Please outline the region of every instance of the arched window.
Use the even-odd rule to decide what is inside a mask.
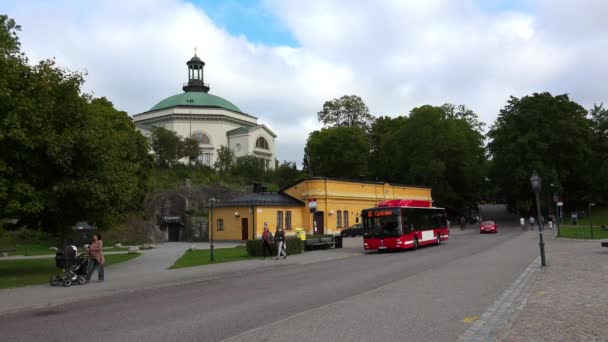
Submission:
[[[200,144],[206,145],[210,145],[211,144],[210,139],[208,135],[202,132],[196,132],[192,134],[191,138],[195,140]]]
[[[350,227],[349,226],[349,213],[346,209],[344,212],[343,210],[343,226],[346,228]]]
[[[336,214],[336,226],[337,228],[341,228],[342,226],[342,211],[338,210]]]
[[[262,137],[259,137],[256,141],[256,148],[259,148],[268,150],[269,148],[268,143],[266,139]]]

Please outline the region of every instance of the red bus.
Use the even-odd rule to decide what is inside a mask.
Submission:
[[[416,249],[420,246],[438,244],[448,239],[449,235],[449,228],[444,208],[431,207],[431,201],[413,200],[387,200],[379,203],[376,207],[362,211],[365,250],[375,250]]]

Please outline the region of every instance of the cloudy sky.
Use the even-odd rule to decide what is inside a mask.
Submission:
[[[574,100],[587,107],[598,102],[608,102],[608,2],[600,0],[541,0],[535,1],[513,0],[376,0],[282,0],[120,0],[89,1],[1,0],[0,9],[22,25],[21,37],[23,49],[32,61],[53,57],[63,66],[88,73],[85,90],[99,96],[107,96],[118,108],[133,114],[145,111],[167,96],[179,93],[187,76],[185,64],[197,46],[199,55],[206,63],[205,78],[211,85],[211,93],[226,98],[273,129],[278,135],[278,159],[301,162],[305,142],[309,132],[319,127],[316,116],[324,101],[346,94],[355,94],[362,97],[374,115],[400,115],[419,105],[451,103],[465,104],[475,110],[486,123],[491,124],[510,95],[519,97],[535,92],[569,93]]]

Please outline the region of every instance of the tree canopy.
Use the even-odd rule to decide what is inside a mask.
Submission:
[[[375,118],[370,114],[367,106],[359,96],[353,95],[345,95],[339,98],[331,100],[325,102],[322,109],[318,114],[318,120],[326,126],[335,127],[359,127],[368,130]]]
[[[582,199],[588,197],[592,179],[589,167],[592,154],[592,132],[586,110],[566,95],[553,96],[549,93],[536,93],[519,99],[512,96],[501,112],[487,135],[491,140],[488,147],[493,163],[491,178],[498,185],[508,202],[521,210],[526,210],[530,202],[531,194],[529,179],[535,169],[543,180],[543,199],[550,197],[550,183],[554,186],[553,191],[561,192],[567,199]]]
[[[33,67],[29,65],[25,56],[21,51],[17,35],[19,28],[14,21],[5,16],[0,16],[0,74],[3,78],[0,82],[0,218],[14,218],[22,225],[41,228],[58,233],[80,220],[92,221],[102,226],[112,221],[125,212],[139,207],[146,190],[149,147],[145,138],[139,133],[126,113],[114,109],[112,103],[104,98],[96,99],[80,92],[84,81],[82,75],[59,68],[50,60],[43,60]]]

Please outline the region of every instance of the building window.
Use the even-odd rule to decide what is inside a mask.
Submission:
[[[283,211],[277,211],[277,228],[283,228]]]
[[[338,228],[342,227],[342,211],[338,210],[336,214],[336,218],[337,222],[336,223],[336,227]]]
[[[216,229],[219,230],[224,230],[224,220],[222,219],[217,219],[217,225]]]
[[[285,214],[285,229],[291,229],[292,227],[292,225],[291,218],[292,220],[291,211],[286,211]]]
[[[262,137],[261,137],[256,140],[256,148],[259,148],[268,150],[269,148],[268,143],[266,139]]]
[[[202,153],[202,154],[200,157],[201,161],[203,165],[210,166],[212,165],[211,161],[212,157],[212,153]]]
[[[349,227],[349,213],[346,209],[343,213],[343,223],[344,227]]]
[[[210,139],[208,135],[202,132],[196,132],[191,135],[191,137],[194,141],[195,140],[200,144],[206,145],[210,145],[211,144]]]
[[[238,142],[235,146],[235,150],[236,152],[240,152],[241,150],[241,144],[239,143]]]

